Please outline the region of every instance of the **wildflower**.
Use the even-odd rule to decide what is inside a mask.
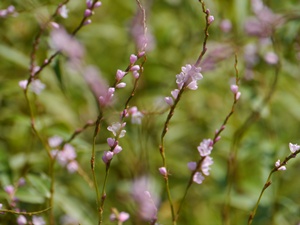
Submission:
[[[167,176],[167,169],[165,167],[161,167],[160,166],[159,171],[163,176]]]
[[[236,102],[240,97],[241,96],[241,92],[237,92],[235,96],[235,97]]]
[[[273,52],[267,52],[264,57],[265,61],[269,64],[274,65],[278,63],[279,59],[277,55],[278,54],[276,54]]]
[[[234,85],[230,85],[232,86],[230,87],[233,94],[237,94],[239,88],[238,85],[232,84]]]
[[[23,215],[21,215],[17,217],[17,224],[20,225],[26,225],[27,224],[27,220],[25,216]]]
[[[197,81],[203,78],[202,74],[200,73],[201,69],[200,67],[196,67],[189,64],[185,65],[187,66],[181,68],[182,70],[182,72],[180,74],[176,75],[176,82],[178,86],[178,89],[183,89],[181,88],[186,87],[192,90],[196,90],[198,88],[197,83]]]
[[[113,123],[112,125],[107,128],[108,130],[112,132],[114,136],[119,136],[119,138],[121,138],[125,136],[126,130],[122,130],[123,127],[125,127],[126,123],[122,123],[122,124],[118,122],[117,123]]]
[[[8,185],[4,187],[5,192],[12,197],[14,194],[15,190],[14,186],[10,185]]]
[[[136,106],[132,106],[134,107],[129,108],[127,112],[129,113],[126,115],[131,115],[131,123],[134,124],[141,124],[141,121],[144,116],[142,112],[140,112]]]
[[[279,159],[275,162],[275,165],[278,171],[279,170],[286,170],[286,167],[285,166],[281,166],[280,167],[281,163]]]
[[[26,89],[28,82],[27,80],[22,80],[20,82],[19,80],[19,85],[24,91]]]
[[[130,215],[128,213],[124,212],[120,212],[119,215],[119,219],[117,219],[121,222],[124,222],[129,219]]]
[[[201,184],[205,178],[204,177],[201,173],[202,172],[196,172],[193,177],[193,181],[198,184]]]
[[[135,65],[131,67],[130,70],[131,71],[139,71],[140,70],[140,66],[139,65]]]
[[[136,55],[132,54],[130,57],[130,63],[133,64],[137,61],[138,57]]]
[[[110,151],[105,151],[102,157],[103,162],[106,164],[113,158],[114,153]]]
[[[192,171],[194,171],[197,167],[197,163],[195,162],[189,162],[188,164],[188,168]]]
[[[67,18],[68,16],[68,11],[69,11],[66,6],[67,5],[62,5],[64,6],[60,7],[59,12],[60,16],[64,18]]]
[[[116,154],[117,154],[122,151],[122,147],[118,145],[117,144],[113,150],[113,153]]]
[[[86,17],[90,17],[93,13],[93,11],[89,9],[86,9],[84,13],[85,18]]]
[[[46,223],[42,217],[38,216],[34,216],[36,215],[32,216],[32,223],[35,225],[45,225]]]
[[[58,147],[63,141],[64,140],[60,137],[58,136],[54,136],[50,138],[49,137],[48,142],[49,146],[52,148]]]
[[[44,84],[38,79],[36,79],[32,81],[31,84],[30,89],[36,94],[40,94],[43,89],[45,88],[45,84]]]
[[[92,20],[91,19],[87,19],[84,23],[84,25],[88,25],[92,23]]]
[[[115,143],[115,139],[113,138],[107,138],[107,142],[110,147],[114,147],[113,146]]]
[[[177,99],[179,92],[179,90],[177,89],[173,89],[175,90],[171,91],[171,94],[174,99]]]
[[[222,20],[220,24],[220,28],[223,32],[227,33],[231,31],[232,27],[232,24],[230,20],[229,19],[225,19],[223,20]]]
[[[197,148],[201,156],[204,157],[210,155],[213,148],[213,141],[210,139],[204,139]]]
[[[113,96],[114,96],[115,88],[111,88],[113,87],[109,88],[108,89],[105,95],[106,96],[100,96],[99,99],[100,105],[104,107],[105,106],[111,103]]]
[[[296,144],[289,143],[289,148],[292,153],[294,153],[300,149],[300,145]]]
[[[214,163],[213,162],[212,157],[208,156],[206,156],[203,161],[201,165],[201,169],[203,174],[207,176],[209,175],[210,166]]]
[[[126,75],[126,72],[123,71],[118,69],[116,73],[116,80],[119,81]]]
[[[171,97],[165,97],[165,101],[168,105],[173,106],[174,102],[173,98]]]
[[[77,161],[74,160],[70,162],[67,164],[67,170],[70,172],[68,173],[73,173],[77,171],[79,166],[78,165]]]
[[[102,4],[102,2],[98,1],[97,1],[94,6],[96,8],[100,7]]]
[[[137,203],[138,207],[138,213],[141,218],[145,220],[150,221],[156,218],[157,216],[157,206],[159,203],[159,197],[157,187],[155,180],[151,179],[151,177],[145,176],[141,177],[140,177],[133,182],[131,193],[134,200]]]
[[[214,20],[214,16],[210,15],[207,20],[208,24],[211,24]]]

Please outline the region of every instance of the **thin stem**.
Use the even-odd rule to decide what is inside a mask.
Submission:
[[[238,147],[243,138],[245,134],[250,128],[259,118],[261,112],[264,108],[270,101],[275,91],[278,82],[281,66],[280,59],[278,63],[279,64],[275,65],[274,78],[270,86],[270,87],[261,103],[257,109],[251,112],[242,125],[238,128],[234,134],[234,136],[232,144],[231,151],[228,158],[227,175],[227,189],[226,198],[222,214],[223,214],[223,220],[224,224],[229,225],[231,224],[229,211],[230,209],[230,203],[231,199],[230,198],[231,192],[235,178],[235,174],[237,165],[236,161],[238,153]],[[272,38],[274,51],[278,53],[278,51],[276,51],[276,47],[275,43],[274,38]]]
[[[272,184],[271,179],[272,174],[280,170],[280,168],[281,168],[286,165],[288,161],[294,158],[300,153],[300,149],[292,153],[283,160],[279,165],[274,167],[271,171],[264,185],[253,210],[250,214],[248,221],[248,225],[251,225],[256,214],[256,212],[258,208],[260,201],[266,189]]]
[[[45,212],[51,209],[49,208],[44,209],[39,211],[29,212],[21,212],[5,209],[0,209],[0,213],[10,213],[18,215],[29,215],[27,216],[37,215]]]

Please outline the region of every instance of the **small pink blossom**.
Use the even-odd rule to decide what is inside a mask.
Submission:
[[[116,88],[120,88],[118,89],[126,87],[126,83],[124,82],[122,82],[118,84],[117,83]]]
[[[15,190],[14,186],[10,185],[8,185],[4,187],[5,192],[9,195],[12,196],[14,195]]]
[[[197,167],[197,163],[195,162],[189,162],[188,164],[188,168],[192,171],[194,171]]]
[[[91,8],[93,4],[93,0],[86,0],[86,5],[89,10]]]
[[[118,69],[116,73],[116,80],[119,81],[126,75],[126,72],[123,71]]]
[[[138,72],[139,71],[132,71],[133,77],[136,79],[138,79],[140,75]]]
[[[171,94],[174,99],[177,99],[179,92],[179,90],[177,89],[173,89],[175,90],[171,91]]]
[[[240,100],[239,99],[241,95],[241,92],[237,92],[235,98],[236,100]]]
[[[296,144],[289,143],[289,148],[292,153],[294,153],[300,149],[300,145]]]
[[[210,15],[210,17],[209,15],[207,20],[208,24],[211,24],[214,20],[214,16]]]
[[[92,23],[92,20],[91,19],[87,19],[84,23],[84,25],[88,25]]]
[[[275,166],[276,166],[278,170],[282,170],[282,171],[286,170],[286,167],[285,166],[281,166],[280,167],[281,163],[279,159],[275,162]]]
[[[17,217],[17,224],[20,225],[26,225],[27,224],[27,220],[25,216],[23,215],[21,215]]]
[[[213,141],[210,139],[204,139],[197,148],[201,156],[204,157],[210,155],[213,148]]]
[[[107,142],[110,147],[114,146],[115,142],[115,139],[113,138],[107,138]]]
[[[45,225],[46,223],[43,218],[44,217],[37,216],[33,215],[35,216],[32,216],[32,223],[35,225]]]
[[[265,61],[269,64],[274,65],[278,63],[279,59],[277,55],[278,54],[276,54],[273,52],[267,52],[264,57]]]
[[[225,19],[223,20],[222,20],[220,24],[220,28],[223,32],[227,33],[231,31],[232,27],[232,24],[230,20],[229,19]]]
[[[130,57],[130,63],[133,64],[137,61],[138,57],[136,55],[132,54]]]
[[[163,176],[167,176],[167,169],[165,167],[161,167],[160,166],[159,171]]]
[[[93,11],[89,9],[86,9],[84,13],[84,16],[87,17],[91,16],[93,13]]]
[[[193,177],[193,181],[198,184],[201,184],[205,178],[204,177],[201,173],[202,172],[196,172]]]
[[[117,144],[113,150],[113,153],[116,154],[117,154],[122,151],[122,147],[118,145]]]
[[[101,106],[104,107],[110,104],[114,95],[115,90],[116,89],[111,87],[109,88],[108,89],[105,95],[106,96],[101,96],[99,97],[99,101]]]
[[[110,151],[105,151],[102,157],[103,162],[106,164],[113,158],[114,153]]]
[[[165,97],[165,101],[168,105],[173,106],[174,102],[173,98],[171,97]]]
[[[53,136],[48,139],[48,143],[51,148],[55,148],[59,146],[63,141],[63,139],[59,136]]]
[[[140,70],[140,66],[139,65],[135,65],[131,67],[130,70],[131,71],[139,71]]]
[[[231,84],[231,88],[230,86],[232,93],[237,94],[239,88],[238,85],[234,84],[232,86]]]
[[[78,165],[77,161],[74,160],[70,162],[67,164],[67,170],[70,172],[68,173],[73,173],[77,171],[78,171],[79,166]]]
[[[128,213],[124,212],[120,212],[119,214],[119,218],[117,219],[121,222],[124,222],[129,219],[130,215]]]
[[[206,156],[203,161],[201,165],[201,169],[203,174],[207,176],[209,175],[210,166],[213,164],[213,161],[211,157],[210,156]]]
[[[20,82],[19,80],[19,85],[24,91],[26,89],[28,82],[27,80],[22,80]]]
[[[59,12],[60,16],[64,18],[67,18],[68,16],[68,11],[69,11],[66,6],[67,5],[62,5],[64,6],[60,7]]]
[[[180,68],[182,69],[181,73],[176,75],[176,82],[178,86],[178,89],[182,89],[185,86],[192,90],[196,90],[198,88],[197,83],[197,81],[202,79],[203,77],[201,73],[200,74],[201,69],[200,67],[196,67],[189,64],[185,65],[187,66]]]
[[[118,122],[117,123],[113,123],[112,125],[107,128],[108,130],[112,132],[114,136],[120,135],[119,136],[119,138],[121,138],[125,136],[126,130],[122,130],[122,128],[124,128],[126,124],[127,123],[122,123],[122,124]]]
[[[100,7],[102,4],[102,2],[98,1],[97,1],[94,6],[96,8]]]

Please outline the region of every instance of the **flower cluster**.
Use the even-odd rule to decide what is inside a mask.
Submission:
[[[65,144],[62,150],[55,149],[51,151],[52,157],[54,157],[58,162],[61,166],[66,167],[69,172],[72,173],[76,172],[77,171],[79,166],[77,161],[76,160],[77,155],[73,146],[69,144]],[[60,147],[58,146],[62,143],[62,139],[60,137],[56,136],[49,138],[48,142],[50,147],[55,148]]]
[[[23,215],[21,215],[17,217],[17,224],[20,225],[34,224],[35,225],[45,225],[46,223],[42,217],[37,216],[33,215],[32,218],[32,222],[29,222],[25,216]]]
[[[232,85],[230,86],[232,87],[230,87],[233,94],[234,94],[236,102],[240,97],[241,95],[241,92],[238,91],[239,87],[238,85],[234,84]]]
[[[176,81],[178,88],[171,91],[171,97],[165,97],[165,101],[168,105],[172,106],[174,104],[174,100],[176,100],[181,89],[182,90],[183,88],[187,88],[191,90],[195,90],[198,88],[198,84],[197,82],[203,78],[202,74],[200,73],[201,69],[201,67],[196,67],[192,65],[188,64],[186,66],[181,68],[182,69],[181,73],[176,75]]]
[[[99,101],[101,106],[104,107],[112,103],[112,101],[116,88],[118,89],[126,87],[126,83],[123,81],[121,80],[130,72],[132,72],[134,79],[138,79],[140,75],[139,72],[141,69],[139,65],[135,65],[136,61],[141,57],[144,56],[145,52],[142,52],[137,55],[139,56],[132,54],[130,57],[130,64],[127,70],[125,71],[118,69],[116,73],[115,78],[116,81],[114,87],[109,87],[106,92],[106,93],[99,96]]]
[[[93,0],[86,0],[86,5],[87,7],[84,13],[84,18],[87,18],[93,15],[95,13],[91,10],[93,10],[93,8],[97,8],[101,6],[102,4],[102,2],[98,1],[94,3],[93,4]],[[84,25],[87,25],[91,23],[92,22],[91,19],[87,19],[84,23]]]
[[[36,79],[31,82],[30,90],[36,94],[40,94],[41,93],[44,88],[45,90],[46,85],[39,80],[40,79]],[[26,89],[28,84],[28,80],[22,80],[19,82],[19,86],[24,90]]]
[[[10,15],[14,15],[15,13],[15,7],[13,5],[9,5],[11,6],[8,6],[8,8],[0,10],[0,18],[4,18]]]
[[[116,122],[118,123],[114,123],[110,126],[107,129],[112,132],[115,138],[108,138],[107,141],[108,145],[110,148],[110,150],[108,151],[104,151],[104,153],[102,157],[103,162],[106,164],[109,162],[110,162],[114,155],[115,155],[122,151],[122,148],[118,143],[117,139],[120,138],[124,137],[126,133],[126,130],[122,129],[125,127],[126,123],[122,123]]]
[[[289,148],[292,154],[296,154],[300,152],[298,152],[300,149],[300,145],[296,144],[289,143]],[[280,163],[282,162],[278,159],[275,163],[275,168],[276,166],[277,170],[286,170],[286,165],[285,167],[286,162]]]
[[[122,114],[124,114],[126,118],[127,117],[131,116],[131,123],[134,124],[141,124],[141,121],[144,116],[142,112],[140,112],[136,106],[134,106],[130,108],[125,110],[126,111]]]
[[[213,141],[210,139],[204,139],[197,148],[202,159],[200,161],[201,164],[199,166],[197,162],[189,162],[188,164],[188,168],[192,171],[197,171],[194,173],[193,180],[194,182],[200,184],[202,183],[205,178],[204,175],[207,176],[209,175],[210,166],[213,164],[213,160],[212,157],[210,157],[211,152],[213,148]]]

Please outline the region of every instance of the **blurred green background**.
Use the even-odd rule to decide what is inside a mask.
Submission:
[[[257,17],[253,11],[251,1],[231,0],[226,1],[213,0],[205,2],[215,19],[210,28],[207,52],[202,62],[204,80],[200,80],[198,90],[186,92],[175,111],[165,143],[167,160],[170,172],[171,191],[176,208],[183,194],[191,172],[186,167],[188,162],[199,160],[199,154],[196,148],[203,139],[212,137],[230,111],[233,99],[229,85],[235,81],[234,54],[238,58],[241,98],[233,115],[212,153],[214,163],[210,174],[201,185],[194,184],[191,188],[177,224],[215,225],[227,223],[222,214],[227,201],[231,224],[246,224],[250,213],[253,208],[266,179],[276,160],[282,159],[289,154],[288,143],[300,143],[300,78],[299,74],[300,46],[300,4],[298,0],[280,1],[273,0],[263,1],[270,11],[284,19],[280,23],[268,14],[263,15],[253,29],[258,29],[258,23],[272,29],[270,35],[250,35],[245,27],[250,20]],[[46,208],[49,189],[48,157],[45,150],[31,130],[28,107],[18,81],[27,79],[32,44],[41,24],[52,14],[60,1],[34,0],[1,0],[0,10],[14,4],[18,15],[0,19],[0,201],[5,209],[9,207],[9,199],[4,190],[5,186],[16,183],[22,176],[27,183],[16,191],[18,209],[29,211],[36,211]],[[135,96],[129,104],[144,112],[159,112],[167,107],[163,100],[176,87],[175,76],[186,63],[194,64],[200,53],[204,36],[205,17],[199,2],[195,0],[148,0],[141,3],[146,7],[149,47],[142,77]],[[104,214],[104,224],[112,224],[109,220],[110,208],[115,206],[120,211],[128,211],[131,217],[125,224],[149,224],[138,219],[138,209],[131,194],[133,180],[145,176],[150,177],[156,194],[160,199],[158,218],[159,224],[171,224],[171,217],[163,180],[157,169],[163,165],[158,148],[160,136],[167,113],[145,115],[141,125],[131,124],[127,118],[126,135],[120,142],[124,150],[113,160],[107,187],[107,197]],[[66,139],[78,128],[82,127],[86,122],[97,118],[97,104],[81,73],[69,66],[67,57],[60,56],[62,83],[58,80],[52,63],[40,75],[41,81],[46,84],[46,89],[39,95],[30,94],[30,99],[34,107],[37,128],[45,140],[51,136],[58,135]],[[82,28],[75,37],[85,48],[84,64],[96,66],[111,86],[117,69],[126,69],[130,54],[136,53],[135,43],[130,32],[137,7],[136,1],[102,1],[102,6],[95,11],[91,24]],[[91,178],[90,163],[93,128],[89,128],[71,142],[77,153],[77,159],[86,177],[77,173],[71,174],[59,165],[55,165],[55,196],[54,211],[57,224],[68,224],[61,221],[66,214],[84,225],[96,224],[97,219],[95,190],[87,184]],[[300,184],[299,179],[300,160],[296,158],[288,163],[286,170],[274,174],[271,185],[263,197],[253,224],[287,225],[300,223]],[[128,76],[126,89],[117,91],[115,104],[104,113],[105,118],[100,134],[97,139],[97,178],[101,188],[105,169],[101,156],[107,148],[106,139],[110,134],[105,128],[118,118],[129,95],[132,81]],[[64,26],[70,34],[78,25],[86,7],[84,1],[70,1],[67,5],[70,14],[67,19],[57,17],[54,21]],[[49,29],[42,37],[36,59],[39,66],[51,52],[49,48]],[[233,183],[228,204],[228,158],[236,150],[235,172],[229,178]],[[1,224],[14,224],[17,216],[3,213],[0,217]],[[266,58],[267,52],[275,52],[280,60],[272,65]],[[232,28],[224,29],[224,19],[231,21]],[[264,101],[270,92],[272,97],[268,101]],[[47,212],[43,216],[47,222]]]

